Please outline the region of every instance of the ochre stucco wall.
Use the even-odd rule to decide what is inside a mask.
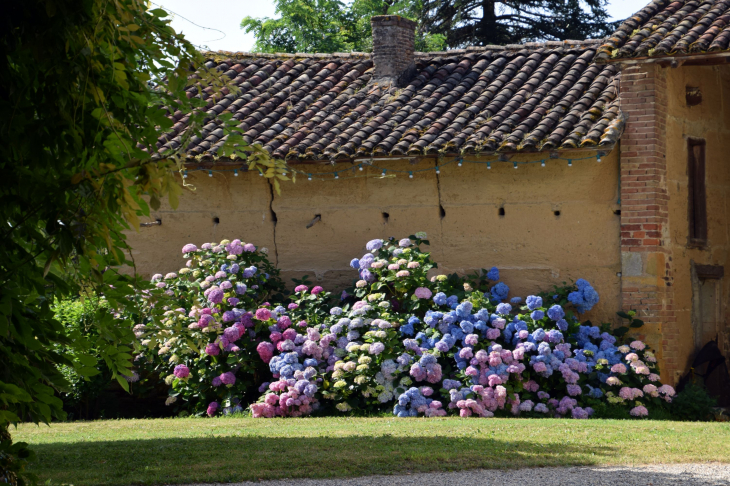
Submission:
[[[674,278],[674,304],[679,332],[679,361],[686,371],[694,357],[694,338],[692,322],[692,309],[691,260],[698,264],[725,265],[726,276],[730,269],[727,265],[730,243],[727,224],[730,198],[730,66],[699,67],[691,66],[667,70],[667,124],[666,131],[667,184],[669,195],[669,226]],[[688,166],[687,137],[705,138],[706,142],[706,174],[708,229],[708,245],[706,249],[688,248]],[[702,95],[702,104],[688,108],[685,95],[687,86],[700,88]],[[721,283],[721,316],[726,316],[730,288],[725,277]]]
[[[615,312],[620,309],[620,263],[618,202],[618,159],[616,150],[597,164],[595,160],[577,161],[569,168],[566,161],[549,161],[544,169],[540,164],[520,165],[516,171],[510,163],[492,163],[491,171],[483,164],[446,165],[438,176],[432,171],[381,179],[379,170],[371,169],[344,174],[338,180],[320,181],[298,177],[296,183],[283,183],[281,195],[274,195],[267,181],[255,174],[214,173],[211,179],[206,172],[190,172],[188,180],[197,190],[184,195],[176,212],[164,207],[151,216],[162,220],[162,225],[143,228],[129,235],[139,273],[148,274],[177,270],[183,264],[179,249],[185,244],[235,238],[269,248],[272,260],[277,262],[287,283],[305,274],[332,290],[348,286],[356,275],[348,266],[350,259],[363,254],[365,242],[373,238],[402,237],[418,231],[427,231],[434,257],[443,273],[465,273],[495,265],[502,269],[502,278],[512,289],[511,296],[528,294],[572,279],[587,278],[601,294],[601,302],[587,317],[599,321],[614,321]],[[425,159],[412,166],[408,161],[377,162],[381,168],[409,171],[434,166],[435,159]],[[336,167],[308,165],[303,170],[313,173],[351,168],[350,164],[339,163]],[[548,155],[516,157],[510,161],[535,161]],[[323,218],[310,229],[305,226],[318,214]],[[594,153],[575,152],[564,157],[587,157]],[[499,208],[504,208],[505,216],[499,216]]]

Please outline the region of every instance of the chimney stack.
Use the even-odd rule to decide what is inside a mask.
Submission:
[[[391,81],[399,87],[405,86],[415,75],[416,70],[414,59],[416,22],[396,15],[380,15],[371,18],[373,42],[374,80]]]

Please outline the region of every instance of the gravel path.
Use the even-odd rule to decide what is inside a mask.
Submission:
[[[298,479],[227,484],[224,486],[396,486],[469,486],[473,485],[486,486],[508,485],[569,486],[600,485],[613,486],[679,485],[696,486],[730,486],[730,464],[713,464],[654,465],[640,466],[540,468],[513,470],[477,470],[447,473],[424,473],[407,475],[377,476],[343,479]],[[215,486],[213,485],[195,485],[199,486]]]

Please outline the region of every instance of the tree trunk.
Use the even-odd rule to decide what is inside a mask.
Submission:
[[[482,18],[476,26],[476,37],[483,40],[482,44],[497,43],[496,6],[494,0],[482,0],[481,4],[482,12]]]

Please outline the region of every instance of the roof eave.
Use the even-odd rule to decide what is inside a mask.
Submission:
[[[688,54],[679,54],[653,57],[649,56],[630,58],[614,58],[608,59],[596,58],[594,62],[598,64],[617,64],[627,66],[645,64],[658,64],[663,67],[673,67],[697,65],[718,65],[730,63],[730,51],[725,51],[721,52],[700,53]]]
[[[599,152],[604,155],[610,154],[616,146],[616,142],[608,144],[598,144],[589,146],[570,148],[553,148],[549,150],[533,151],[516,151],[506,152],[496,151],[473,153],[447,153],[435,155],[431,154],[423,155],[406,155],[398,156],[388,155],[378,156],[360,155],[350,158],[322,159],[291,159],[286,162],[294,165],[322,165],[336,163],[355,163],[369,160],[378,161],[421,159],[432,159],[457,157],[474,158],[499,157],[503,159],[509,159],[516,156],[537,156],[542,155],[546,158],[557,158],[566,153],[585,152]],[[246,167],[245,159],[233,159],[226,157],[215,157],[211,155],[203,156],[191,156],[187,158],[184,164],[186,168],[210,168],[218,166],[225,167]]]

